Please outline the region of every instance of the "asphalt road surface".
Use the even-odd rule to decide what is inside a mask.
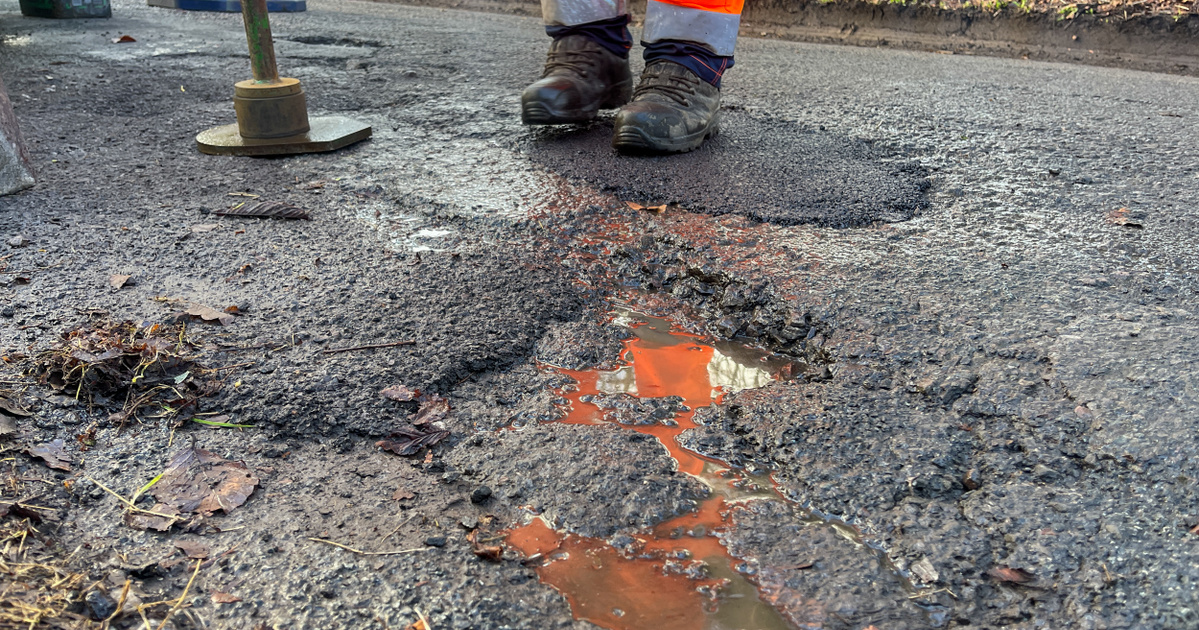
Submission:
[[[33,190],[0,199],[0,348],[9,359],[3,394],[30,412],[5,437],[18,495],[48,508],[54,556],[115,602],[127,580],[142,602],[180,597],[194,570],[175,543],[202,543],[219,561],[202,566],[172,627],[405,627],[425,614],[432,629],[590,627],[511,545],[494,562],[475,555],[466,533],[488,540],[538,514],[553,527],[626,551],[655,526],[692,510],[712,492],[710,481],[684,473],[660,442],[619,426],[559,424],[572,378],[559,369],[613,368],[636,328],[615,307],[662,317],[712,343],[765,351],[778,381],[727,394],[677,436],[681,446],[751,474],[771,473],[778,492],[726,513],[719,535],[737,573],[786,626],[808,628],[1199,628],[1199,319],[1199,79],[1037,62],[742,39],[724,86],[724,132],[701,151],[678,157],[619,157],[607,145],[610,115],[585,128],[527,129],[519,123],[518,92],[539,75],[546,39],[536,19],[366,2],[311,0],[308,13],[271,15],[282,74],[302,79],[311,114],[344,113],[374,125],[373,139],[339,153],[274,159],[208,157],[194,150],[196,132],[233,121],[232,84],[250,76],[239,15],[176,12],[118,0],[111,20],[22,19],[13,0],[0,0],[0,67],[41,181]],[[34,358],[68,330],[105,320],[160,321],[174,310],[156,297],[175,297],[240,313],[227,327],[191,322],[198,361],[219,371],[224,385],[200,406],[255,429],[237,430],[157,419],[114,421],[110,400],[81,401],[38,382]],[[253,468],[259,484],[243,506],[164,533],[127,526],[119,503],[84,474],[129,497],[190,443]],[[380,389],[399,384],[446,397],[451,410],[435,422],[451,436],[409,458],[376,447],[417,407],[381,397]],[[628,426],[653,426],[681,410],[668,394],[609,400]],[[253,199],[284,201],[311,211],[311,222],[246,220],[210,214]],[[22,449],[62,438],[72,469],[55,471]],[[708,628],[773,627],[714,614]],[[324,350],[400,341],[415,344],[332,354]],[[132,611],[117,618],[118,628],[142,624]]]

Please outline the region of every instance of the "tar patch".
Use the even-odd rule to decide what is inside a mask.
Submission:
[[[525,138],[522,149],[533,161],[568,179],[579,180],[647,206],[675,202],[689,211],[716,214],[734,213],[777,224],[809,223],[837,227],[864,225],[880,221],[893,222],[909,219],[923,206],[928,183],[922,166],[868,143],[792,122],[736,111],[723,110],[721,134],[691,153],[662,156],[623,156],[611,149],[612,120],[608,117],[586,127],[570,126],[538,128]]]

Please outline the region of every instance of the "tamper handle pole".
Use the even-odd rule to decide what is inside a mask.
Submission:
[[[254,82],[265,83],[271,83],[278,82],[279,78],[268,14],[267,4],[266,0],[241,0],[242,10]]]

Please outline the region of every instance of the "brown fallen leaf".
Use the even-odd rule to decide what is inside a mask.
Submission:
[[[222,325],[229,325],[235,320],[235,316],[231,313],[221,311],[205,305],[181,298],[165,297],[158,297],[154,300],[168,303],[182,309],[185,314],[195,317],[199,317],[202,321],[218,322]]]
[[[174,545],[178,548],[190,559],[208,559],[210,552],[210,548],[206,545],[198,541],[182,540],[175,540]]]
[[[1145,225],[1133,219],[1130,215],[1130,210],[1126,207],[1121,207],[1109,213],[1107,217],[1108,222],[1117,225],[1132,229],[1143,229]]]
[[[47,466],[51,468],[68,472],[72,470],[70,466],[71,460],[65,449],[65,445],[63,439],[57,439],[51,442],[33,446],[27,449],[27,453],[32,456],[42,459]]]
[[[646,210],[651,211],[657,214],[661,214],[667,210],[668,205],[664,204],[652,206],[645,206],[629,201],[625,201],[626,205],[633,210]]]
[[[451,434],[445,430],[421,428],[401,428],[386,439],[378,441],[376,445],[384,450],[390,451],[398,455],[405,456],[415,454],[422,448],[426,446],[432,446]]]
[[[1025,569],[1002,566],[998,566],[990,569],[986,572],[986,575],[1002,582],[1018,584],[1028,584],[1036,579],[1035,575]]]
[[[234,603],[242,601],[242,598],[226,593],[219,591],[213,591],[211,597],[212,601],[217,604],[225,604]]]
[[[394,492],[392,496],[392,500],[400,501],[405,500],[413,499],[416,495],[412,492],[403,488],[399,488]]]
[[[406,402],[416,400],[420,394],[419,390],[413,390],[403,385],[394,385],[381,390],[380,394],[387,399],[400,402]]]
[[[479,540],[479,529],[475,529],[466,536],[471,545],[472,551],[478,558],[493,562],[498,562],[502,560],[503,550],[503,546],[488,538],[481,542]]]
[[[302,190],[318,190],[322,189],[326,186],[327,182],[324,180],[314,180],[304,184],[299,187]]]
[[[32,413],[26,410],[16,401],[0,395],[0,411],[16,417],[28,417],[32,415]]]
[[[109,277],[108,282],[109,286],[114,289],[121,289],[131,279],[132,275],[114,274]]]
[[[417,413],[412,420],[412,424],[419,426],[429,424],[443,420],[450,410],[449,404],[447,400],[435,394],[426,394],[420,397],[420,402]]]
[[[232,208],[227,210],[213,211],[217,216],[233,216],[267,218],[296,219],[311,220],[311,215],[306,211],[293,205],[282,202],[272,201],[264,201]]]
[[[428,625],[424,619],[420,619],[406,626],[404,630],[430,630]]]
[[[122,43],[132,43],[138,41],[131,36],[127,35],[123,35],[117,38],[113,38],[111,41],[115,44]]]
[[[175,454],[158,482],[151,488],[150,493],[160,504],[150,511],[171,515],[178,514],[185,517],[190,514],[209,516],[218,510],[227,513],[245,503],[260,481],[244,463],[225,460],[203,449],[195,448],[186,448]]]

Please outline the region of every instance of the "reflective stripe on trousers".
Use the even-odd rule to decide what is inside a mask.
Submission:
[[[642,41],[649,44],[665,40],[680,40],[701,44],[721,56],[732,56],[739,26],[743,0],[674,0],[668,1],[648,0]],[[547,25],[571,26],[618,17],[627,13],[627,0],[541,0],[544,20]]]

